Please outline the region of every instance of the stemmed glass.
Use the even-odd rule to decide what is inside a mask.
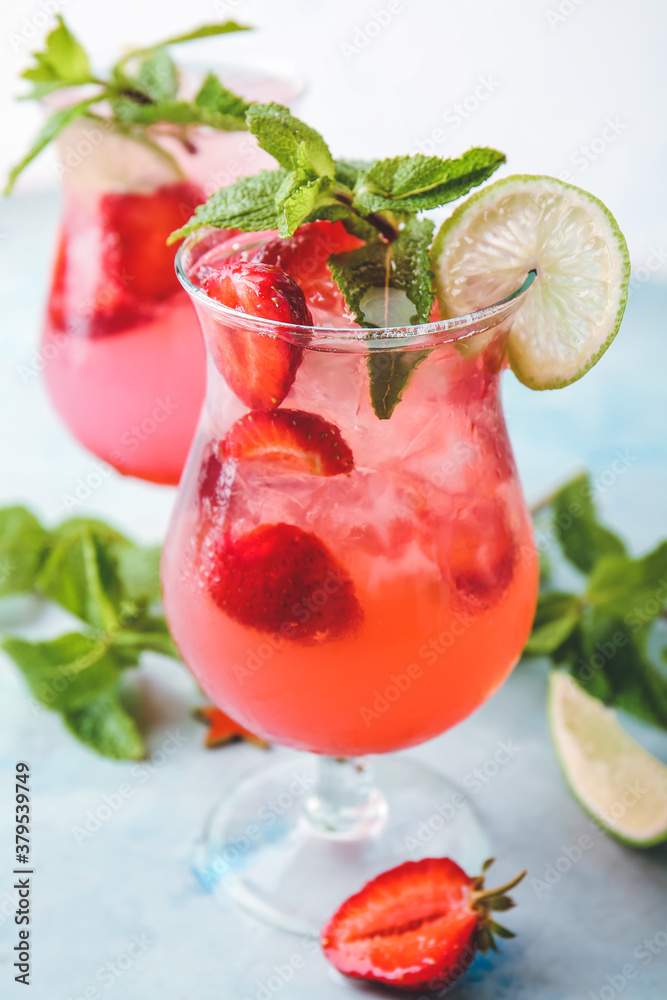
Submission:
[[[370,878],[404,860],[447,854],[473,873],[488,854],[487,839],[463,793],[440,775],[406,758],[386,755],[432,738],[464,719],[495,691],[514,667],[529,634],[537,596],[538,570],[531,528],[503,418],[499,389],[508,326],[534,275],[508,298],[469,315],[411,327],[380,329],[297,327],[263,320],[225,307],[205,294],[192,266],[206,231],[188,239],[177,259],[177,272],[197,311],[208,353],[208,391],[163,550],[162,577],[166,616],[182,656],[211,700],[243,725],[274,743],[308,754],[290,754],[277,766],[262,768],[225,793],[211,813],[197,857],[198,870],[213,891],[226,894],[255,916],[289,931],[314,934],[336,907]],[[323,475],[230,454],[223,441],[250,410],[219,372],[214,360],[221,342],[250,337],[288,342],[301,358],[296,377],[281,407],[333,424],[351,451],[354,466],[336,475]],[[414,350],[424,353],[390,419],[378,419],[369,399],[369,369],[377,373]],[[316,584],[293,602],[298,573],[292,563],[292,543],[320,569]],[[236,565],[236,579],[220,562],[228,551],[247,553]],[[285,588],[285,620],[276,620],[273,588]],[[263,549],[257,540],[285,538],[285,548]],[[265,598],[272,609],[265,622],[260,614]],[[249,616],[238,602],[247,599],[255,610]]]

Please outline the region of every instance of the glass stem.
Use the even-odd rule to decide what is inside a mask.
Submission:
[[[387,802],[375,785],[372,767],[367,758],[336,758],[323,756],[318,758],[318,774],[315,788],[304,804],[306,815],[311,825],[322,835],[342,839],[355,839],[373,835],[381,829],[387,816]]]

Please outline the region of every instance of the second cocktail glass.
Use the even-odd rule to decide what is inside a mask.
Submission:
[[[42,339],[45,378],[52,402],[72,433],[86,448],[124,474],[170,486],[178,483],[195,429],[205,390],[205,359],[196,317],[173,272],[173,249],[165,245],[169,233],[184,222],[213,189],[272,165],[272,160],[246,131],[227,132],[204,126],[177,127],[158,124],[144,141],[126,135],[111,120],[83,118],[68,127],[58,141],[58,162],[63,194],[62,221]],[[225,73],[225,79],[249,100],[273,97],[290,102],[302,87],[297,79],[258,72]]]
[[[314,933],[344,898],[370,878],[406,859],[445,854],[472,871],[484,860],[488,845],[464,796],[443,777],[404,758],[365,759],[425,742],[464,719],[497,689],[516,663],[531,629],[539,576],[530,523],[504,424],[499,393],[508,324],[532,277],[512,297],[468,316],[412,327],[377,329],[290,326],[239,313],[206,296],[188,267],[206,233],[190,239],[180,254],[179,277],[195,304],[209,355],[207,396],[164,548],[162,573],[166,615],[183,658],[213,701],[243,725],[278,744],[320,756],[303,762],[298,756],[250,778],[227,794],[211,815],[198,863],[207,880],[257,916],[293,932]],[[222,344],[249,337],[283,341],[293,353],[296,377],[283,403],[267,417],[243,402],[244,391],[233,391],[214,362]],[[318,471],[276,464],[269,448],[243,454],[231,447],[240,428],[282,425],[286,420],[332,444],[336,467]],[[369,368],[391,365],[406,351],[425,352],[390,419],[378,419],[369,399]],[[418,828],[433,819],[430,839],[419,842]]]

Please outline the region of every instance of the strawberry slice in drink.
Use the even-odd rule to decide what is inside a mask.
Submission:
[[[276,265],[284,270],[303,287],[321,278],[326,270],[329,256],[351,250],[361,245],[362,241],[347,232],[341,222],[316,221],[300,226],[292,237],[274,239],[267,242],[254,252],[252,258],[255,262]]]
[[[281,409],[272,411],[254,410],[244,416],[233,425],[225,438],[222,449],[225,455],[236,460],[261,462],[271,466],[273,470],[328,476],[351,472],[354,467],[353,454],[336,425],[315,414],[300,410]]]
[[[204,192],[196,185],[186,181],[162,186],[147,194],[130,192],[105,194],[101,199],[100,208],[104,245],[103,270],[136,298],[157,301],[167,298],[179,289],[174,269],[174,248],[166,245],[168,235],[191,216],[196,206],[205,200]]]
[[[218,322],[210,338],[210,348],[216,366],[236,396],[250,408],[264,410],[276,408],[288,394],[303,356],[303,347],[279,338],[241,326],[229,328]],[[301,327],[312,327],[312,319],[301,288],[281,268],[252,262],[238,262],[212,271],[203,283],[203,290],[210,296],[229,308],[263,319]]]
[[[328,314],[347,315],[347,308],[343,296],[335,282],[327,263],[330,255],[342,253],[354,249],[362,244],[361,240],[347,232],[341,222],[316,221],[300,226],[292,237],[268,241],[252,254],[252,259],[257,262],[277,265],[287,272],[302,288],[309,307],[313,313],[321,314],[322,321],[326,321]]]
[[[514,573],[516,553],[516,546],[504,505],[495,497],[466,497],[461,501],[447,525],[444,553],[444,560],[454,587],[457,600],[472,609],[482,610],[495,604],[503,595]]]
[[[264,632],[279,633],[290,640],[303,643],[323,642],[337,639],[354,630],[362,620],[362,613],[350,575],[319,537],[294,525],[281,523],[263,524],[234,540],[226,530],[211,548],[205,574],[208,591],[218,607],[239,624]]]

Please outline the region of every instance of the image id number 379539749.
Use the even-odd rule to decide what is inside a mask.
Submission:
[[[15,866],[13,873],[16,877],[13,885],[17,893],[17,904],[14,921],[18,929],[18,941],[14,946],[15,960],[13,964],[16,970],[15,981],[26,985],[30,984],[31,951],[30,942],[30,899],[32,871],[30,853],[30,766],[23,761],[16,764],[15,785],[16,820],[15,827]]]

